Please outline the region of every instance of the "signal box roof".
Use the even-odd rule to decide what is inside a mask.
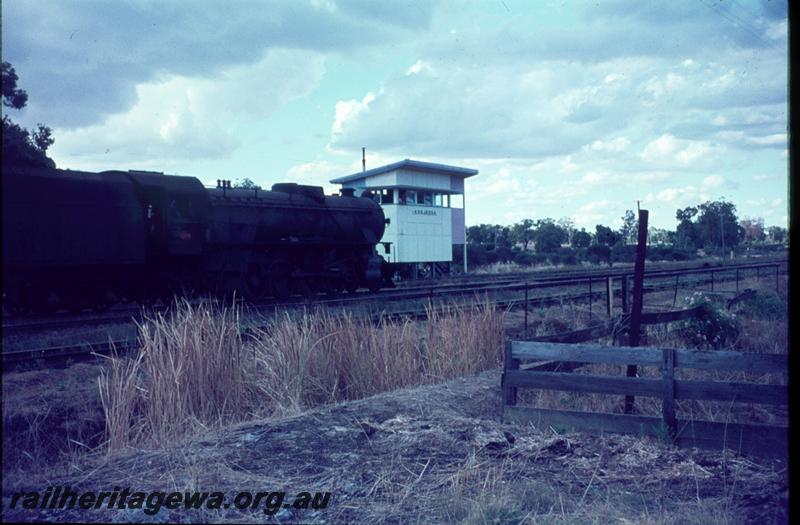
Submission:
[[[477,174],[478,170],[449,165],[421,161],[406,159],[404,160],[383,166],[345,176],[331,180],[330,182],[336,184],[342,184],[389,172],[400,169],[428,173],[432,173],[451,176],[465,178],[473,176]]]

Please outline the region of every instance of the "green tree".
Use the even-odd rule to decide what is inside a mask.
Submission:
[[[523,246],[523,250],[527,250],[529,243],[533,240],[534,234],[532,227],[534,223],[531,219],[523,219],[523,220],[513,225],[511,231],[512,239],[514,243],[521,243]]]
[[[743,229],[739,226],[736,214],[736,208],[734,204],[723,200],[717,201],[708,201],[698,206],[698,213],[696,223],[698,238],[705,247],[718,247],[722,249],[733,248],[739,244],[744,234]]]
[[[481,245],[489,249],[493,249],[498,241],[502,242],[502,240],[505,236],[503,227],[499,225],[485,224],[481,224],[479,225],[469,227],[467,231],[467,240],[469,244]]]
[[[587,232],[583,227],[580,231],[576,231],[573,233],[572,240],[571,244],[573,248],[586,248],[591,245],[592,238],[591,234]]]
[[[676,210],[676,218],[679,222],[675,234],[674,247],[681,249],[694,250],[703,245],[699,240],[696,224],[691,221],[697,214],[699,210],[695,207],[689,207]]]
[[[2,122],[2,144],[3,164],[7,166],[38,167],[54,168],[56,163],[45,154],[47,150],[54,142],[50,128],[39,123],[36,130],[32,132],[13,122],[7,115],[3,115]],[[25,107],[29,95],[24,91],[16,86],[19,78],[11,64],[4,61],[2,65],[2,104],[6,107],[19,110]]]
[[[783,243],[788,237],[788,229],[777,226],[772,226],[767,229],[770,242]]]
[[[568,236],[566,231],[555,223],[552,218],[538,220],[535,225],[534,232],[534,241],[537,253],[552,253],[556,251],[561,247],[562,243],[566,242]]]
[[[596,227],[596,232],[595,236],[596,242],[600,245],[613,246],[617,244],[620,239],[619,234],[608,227],[597,224]]]
[[[231,185],[235,188],[246,189],[255,189],[262,190],[261,186],[254,183],[251,179],[247,178],[238,179]]]
[[[638,235],[638,220],[633,210],[626,210],[625,214],[622,218],[623,224],[619,231],[623,244],[628,244],[635,243]]]

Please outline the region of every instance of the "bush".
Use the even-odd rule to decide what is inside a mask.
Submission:
[[[586,254],[587,260],[592,263],[596,264],[605,263],[611,265],[611,250],[608,246],[604,245],[592,245],[587,249]]]
[[[553,265],[561,264],[568,265],[576,265],[577,261],[576,252],[569,248],[560,248],[558,251],[551,254],[548,254],[548,258]]]
[[[700,292],[695,292],[685,300],[687,308],[700,307],[698,313],[694,318],[684,321],[680,330],[685,339],[694,347],[702,349],[719,349],[733,345],[740,333],[740,324],[735,315],[727,311],[722,307],[713,303],[709,298]]]
[[[634,262],[636,254],[636,245],[620,245],[618,244],[611,248],[611,261],[616,262]]]
[[[781,298],[773,294],[756,294],[751,297],[743,301],[742,306],[743,314],[751,318],[769,320],[785,320],[788,314],[787,305]]]

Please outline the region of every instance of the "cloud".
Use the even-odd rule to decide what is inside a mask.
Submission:
[[[578,228],[584,228],[588,231],[594,231],[596,224],[610,224],[615,213],[616,208],[609,200],[598,200],[579,207],[572,217],[573,220]]]
[[[176,0],[161,2],[110,2],[99,0],[69,2],[40,0],[36,2],[3,2],[3,60],[12,62],[31,98],[23,118],[31,122],[42,121],[61,128],[73,128],[95,124],[111,114],[126,112],[137,100],[137,85],[157,82],[171,76],[212,77],[231,66],[254,64],[268,49],[279,48],[323,52],[348,52],[400,38],[427,28],[436,4],[432,2],[413,4],[392,3],[378,9],[372,2],[289,1],[228,3],[212,1],[198,1],[191,4]]]
[[[55,129],[57,140],[51,151],[59,161],[72,167],[107,166],[117,162],[125,164],[131,159],[150,160],[161,162],[179,159],[215,158],[227,156],[240,145],[241,139],[234,130],[238,124],[267,119],[276,109],[314,89],[322,77],[324,70],[323,59],[315,53],[306,51],[272,50],[252,65],[233,67],[223,70],[212,79],[180,76],[171,76],[158,81],[137,86],[135,103],[129,111],[108,116],[103,123],[76,129]]]
[[[353,99],[346,101],[338,101],[335,106],[335,112],[334,121],[332,127],[332,132],[334,136],[342,133],[344,125],[348,121],[356,118],[362,112],[368,109],[370,103],[375,100],[375,96],[373,92],[368,92],[361,101]]]
[[[718,148],[707,142],[678,139],[670,134],[664,134],[647,144],[641,154],[641,158],[647,162],[652,163],[658,163],[662,165],[668,165],[672,164],[680,166],[688,166],[698,161],[703,160],[710,155],[718,153]]]
[[[621,152],[626,150],[630,145],[630,140],[625,137],[619,137],[606,141],[598,140],[594,141],[588,148],[593,151],[598,152]]]

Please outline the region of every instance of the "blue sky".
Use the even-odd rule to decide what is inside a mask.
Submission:
[[[467,223],[513,223],[523,218],[570,217],[580,227],[617,226],[626,209],[647,208],[654,226],[675,228],[675,209],[722,197],[735,203],[741,216],[764,217],[766,224],[786,226],[788,211],[787,6],[785,1],[705,0],[677,1],[402,1],[342,0],[142,2],[21,0],[2,3],[3,60],[12,62],[29,97],[28,108],[8,114],[27,127],[42,121],[53,128],[56,141],[50,152],[59,167],[77,169],[147,169],[194,176],[204,180],[249,178],[266,187],[281,180],[323,185],[332,192],[329,179],[361,170],[361,146],[367,147],[367,168],[409,158],[480,169],[467,183]]]

